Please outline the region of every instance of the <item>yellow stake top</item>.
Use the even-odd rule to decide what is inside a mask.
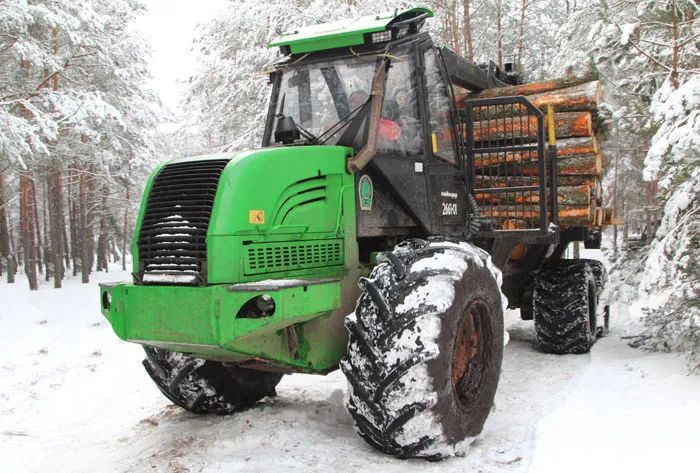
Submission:
[[[554,118],[554,110],[552,105],[547,105],[547,121],[549,138],[549,142],[550,146],[556,146],[556,132]]]

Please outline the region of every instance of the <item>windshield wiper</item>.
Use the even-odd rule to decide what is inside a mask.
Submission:
[[[331,134],[321,143],[324,144],[354,120],[362,116],[362,119],[357,121],[357,126],[352,128],[356,129],[349,134],[353,138],[370,109],[366,107],[373,102],[373,93],[369,95],[366,101],[337,122],[319,137],[323,137],[327,134]],[[379,64],[379,68],[384,68],[384,74],[388,69],[391,62],[389,54],[390,52],[390,45],[387,45],[382,55],[385,58]],[[372,85],[372,91],[375,91],[375,83],[379,74],[378,70]],[[353,129],[350,127],[339,141],[344,141],[345,136]],[[386,75],[383,76],[384,83],[382,89],[385,87]],[[382,94],[382,105],[383,103],[383,92]]]
[[[353,119],[360,115],[363,109],[369,104],[371,100],[371,95],[366,101],[353,110],[351,112],[334,124],[317,138],[320,139],[327,135],[329,135],[319,144],[324,145],[334,136],[340,131],[344,129]]]
[[[317,144],[320,137],[316,137],[314,134],[297,124],[297,128],[299,129],[301,135],[307,140],[307,144]]]

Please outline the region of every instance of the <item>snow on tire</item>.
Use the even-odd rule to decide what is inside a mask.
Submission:
[[[500,373],[504,341],[503,310],[505,299],[500,291],[501,273],[492,263],[487,253],[469,244],[439,241],[409,240],[396,247],[394,251],[381,254],[370,278],[359,281],[363,290],[354,313],[348,316],[345,324],[350,333],[347,356],[340,364],[350,386],[348,409],[362,438],[380,451],[403,458],[422,457],[435,460],[465,453],[473,439],[480,434],[492,407]]]
[[[143,363],[146,371],[164,395],[175,404],[193,413],[206,413],[229,414],[250,407],[264,397],[276,395],[275,387],[284,375],[230,366],[219,362],[205,360],[162,349],[144,347],[147,356]]]
[[[538,344],[543,352],[555,354],[579,354],[589,352],[596,339],[596,326],[597,288],[595,272],[587,260],[563,260],[545,265],[536,277],[533,299],[534,318]]]

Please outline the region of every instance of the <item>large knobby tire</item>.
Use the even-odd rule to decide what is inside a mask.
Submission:
[[[207,413],[228,414],[248,408],[265,397],[277,395],[275,388],[282,378],[282,374],[265,372],[231,366],[218,362],[200,359],[162,349],[144,347],[147,356],[143,363],[146,371],[164,395],[175,404],[193,413]]]
[[[583,265],[588,266],[593,273],[596,290],[596,295],[598,298],[603,291],[608,281],[608,277],[607,270],[601,261],[589,259],[562,259],[557,264],[561,266],[569,266],[580,267]]]
[[[354,313],[346,318],[346,327],[350,331],[347,357],[340,363],[350,387],[348,407],[361,437],[378,450],[403,458],[422,457],[434,460],[465,453],[472,440],[480,434],[492,407],[499,379],[504,343],[503,309],[505,300],[500,292],[501,276],[487,253],[466,243],[436,242],[410,240],[398,246],[393,252],[381,254],[370,278],[361,280],[363,290]]]
[[[555,354],[580,354],[589,352],[596,339],[596,316],[598,292],[594,271],[587,260],[563,260],[545,265],[536,277],[533,299],[534,318],[538,345],[543,352]]]
[[[584,263],[590,268],[593,273],[596,287],[596,295],[598,299],[602,293],[608,281],[608,277],[607,270],[602,262],[597,260],[585,259],[580,259],[577,261]]]

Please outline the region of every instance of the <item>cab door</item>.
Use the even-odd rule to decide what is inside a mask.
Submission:
[[[447,75],[438,50],[428,41],[421,46],[421,56],[423,75],[423,90],[424,114],[427,120],[424,127],[427,154],[428,196],[433,217],[433,233],[437,234],[461,236],[464,232],[467,219],[467,189],[464,177],[461,147],[461,138],[458,133],[452,87],[446,79]]]
[[[417,63],[421,60],[418,56],[419,47],[417,42],[392,50],[392,60],[386,86],[377,152],[366,168],[356,174],[357,195],[358,237],[425,235],[432,233],[432,211],[430,207],[427,189],[427,161],[421,93],[422,79]]]

